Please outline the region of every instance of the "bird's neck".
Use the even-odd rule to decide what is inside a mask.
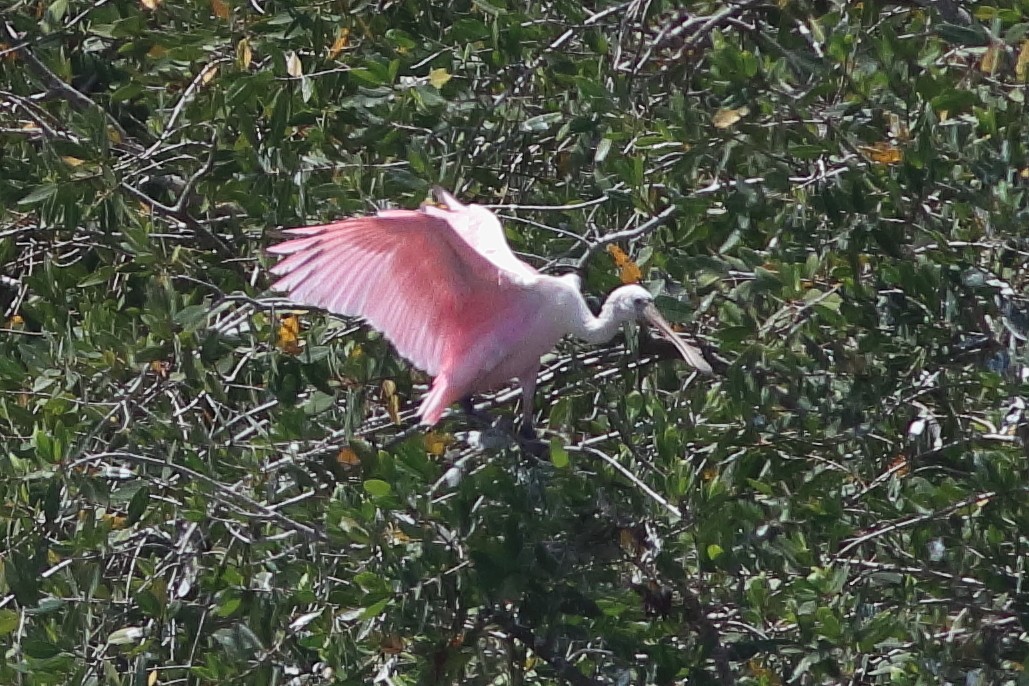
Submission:
[[[619,330],[622,323],[615,315],[610,300],[603,305],[599,316],[594,316],[584,300],[580,298],[578,304],[578,311],[573,326],[572,335],[591,344],[602,344],[610,340]]]

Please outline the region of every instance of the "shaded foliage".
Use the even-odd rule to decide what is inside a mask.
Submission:
[[[13,3],[0,11],[0,437],[0,517],[0,682],[25,684],[164,683],[547,683],[602,684],[1025,683],[1027,596],[1026,336],[1028,7],[1024,3],[736,2],[519,3],[514,0],[355,2],[57,0]],[[620,282],[608,245],[629,253],[670,318],[682,324],[719,364],[713,383],[690,378],[654,341],[632,335],[600,351],[564,344],[546,363],[540,424],[553,448],[549,464],[530,460],[495,431],[475,433],[456,414],[430,435],[404,428],[427,379],[396,358],[376,333],[322,313],[303,313],[265,289],[271,229],[422,202],[433,183],[498,209],[515,250],[543,270],[583,264],[588,293],[600,296]],[[515,390],[483,399],[499,416],[513,416]]]

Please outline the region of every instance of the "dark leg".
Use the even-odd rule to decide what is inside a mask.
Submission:
[[[459,403],[463,411],[466,415],[477,423],[486,426],[491,426],[493,422],[493,418],[487,412],[478,410],[475,407],[471,394],[461,399]]]

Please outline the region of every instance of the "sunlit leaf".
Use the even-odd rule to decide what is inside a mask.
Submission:
[[[329,59],[336,59],[349,44],[350,29],[346,27],[340,27],[333,43],[329,49],[328,56]]]
[[[289,75],[296,78],[303,76],[303,66],[300,59],[294,50],[286,54],[286,68]]]
[[[1029,74],[1029,40],[1024,40],[1019,51],[1015,68],[1017,76],[1021,79],[1026,79]]]
[[[440,89],[451,80],[452,76],[445,68],[438,68],[430,71],[429,76],[429,82],[435,89]]]
[[[733,109],[720,109],[712,116],[712,123],[716,128],[723,129],[731,127],[738,122],[749,113],[749,108],[745,106]]]
[[[243,38],[238,41],[236,48],[237,63],[241,69],[248,69],[251,65],[253,56],[250,42],[247,38]]]

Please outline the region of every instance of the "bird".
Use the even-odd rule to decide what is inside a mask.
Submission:
[[[614,289],[595,317],[580,291],[580,279],[576,274],[550,275],[541,273],[511,252],[500,219],[486,206],[462,203],[443,188],[433,188],[436,204],[425,203],[418,210],[390,209],[320,225],[284,229],[289,238],[267,249],[280,260],[269,269],[277,279],[271,286],[297,304],[321,308],[339,315],[360,317],[389,340],[401,356],[434,378],[417,411],[421,425],[435,425],[450,405],[495,388],[517,378],[522,392],[522,436],[536,438],[533,403],[541,357],[568,334],[592,344],[606,343],[628,322],[648,322],[673,344],[686,362],[706,375],[713,371],[698,349],[682,341],[656,309],[651,292],[635,283]]]

